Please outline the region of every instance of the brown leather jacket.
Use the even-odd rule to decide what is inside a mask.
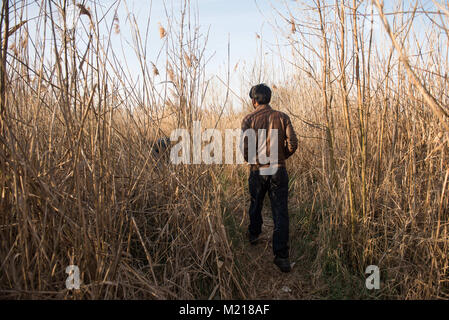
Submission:
[[[248,129],[255,129],[257,138],[259,129],[267,129],[266,133],[267,141],[266,146],[259,146],[259,150],[265,151],[267,156],[270,156],[269,145],[270,147],[270,129],[278,129],[278,162],[277,166],[281,167],[285,167],[285,160],[289,158],[297,150],[298,144],[298,140],[290,119],[288,115],[282,112],[272,109],[270,105],[258,105],[256,110],[245,116],[242,122],[242,131],[244,132]],[[259,164],[259,160],[257,157],[257,164],[251,164],[251,170],[256,170],[270,166],[270,164]],[[248,163],[248,139],[244,139],[243,152],[244,158]]]

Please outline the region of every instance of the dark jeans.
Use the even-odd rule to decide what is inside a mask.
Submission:
[[[289,238],[288,194],[288,174],[285,167],[280,167],[274,175],[270,176],[259,175],[259,171],[251,171],[249,178],[249,190],[251,198],[251,202],[249,212],[250,220],[250,224],[248,229],[250,233],[257,236],[261,233],[263,221],[261,213],[265,195],[268,191],[271,205],[274,224],[273,239],[273,254],[282,258],[288,258],[289,252],[288,242]]]

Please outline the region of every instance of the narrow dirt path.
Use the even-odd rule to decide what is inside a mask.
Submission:
[[[312,284],[311,267],[312,261],[308,261],[294,252],[296,248],[292,248],[290,257],[293,267],[291,273],[282,273],[273,262],[274,258],[272,250],[272,240],[273,222],[270,209],[264,207],[263,214],[264,222],[260,239],[256,245],[251,245],[246,239],[244,247],[240,258],[247,263],[247,266],[252,278],[247,280],[255,286],[251,291],[251,299],[316,299],[322,297],[317,293],[321,290]]]

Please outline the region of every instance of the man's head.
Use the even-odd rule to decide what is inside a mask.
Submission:
[[[272,94],[271,90],[267,85],[262,83],[252,87],[249,94],[253,104],[255,107],[259,105],[265,105],[270,103]]]

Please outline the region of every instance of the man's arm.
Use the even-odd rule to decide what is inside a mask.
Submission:
[[[245,162],[248,162],[248,138],[245,139],[244,134],[247,129],[249,129],[249,125],[247,119],[247,117],[245,117],[242,122],[241,129],[242,130],[241,135],[242,142],[241,140],[241,149]]]
[[[285,152],[286,159],[288,158],[294,154],[298,147],[298,140],[295,132],[290,119],[287,114],[285,118],[286,124],[285,122],[286,134],[286,154]]]

